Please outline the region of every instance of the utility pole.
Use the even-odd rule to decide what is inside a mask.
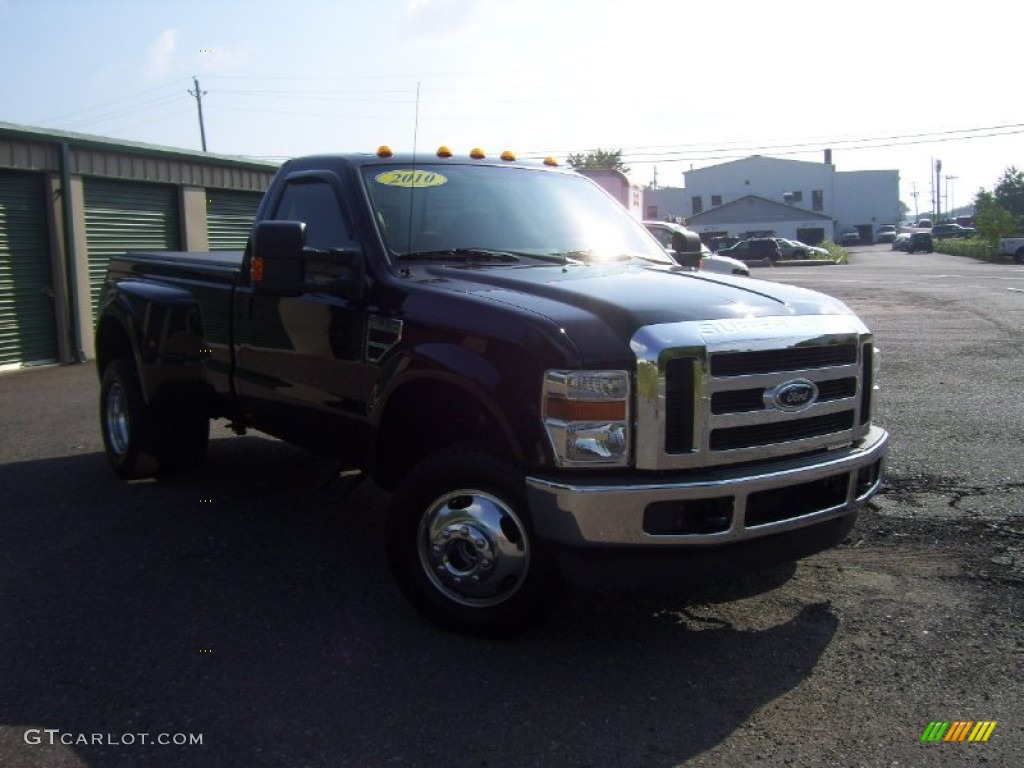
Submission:
[[[942,216],[941,209],[941,177],[942,161],[938,158],[935,162],[935,219],[933,223],[938,223]]]
[[[945,175],[946,185],[946,197],[948,209],[951,217],[955,217],[955,207],[953,198],[950,191],[950,181],[955,181],[959,177],[951,175]]]
[[[193,77],[195,87],[195,91],[188,91],[188,93],[196,98],[198,110],[199,124],[201,136],[202,151],[207,151],[205,132],[202,109],[201,97],[207,93],[200,90],[199,84],[197,78]]]
[[[914,209],[915,215],[914,217],[915,221],[920,218],[919,213],[918,203],[918,199],[919,193],[916,188],[916,182],[912,182],[912,190],[911,195],[914,200]]]

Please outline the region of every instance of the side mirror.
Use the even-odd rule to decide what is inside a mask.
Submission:
[[[255,224],[251,237],[250,282],[255,293],[282,296],[294,296],[309,292],[327,293],[354,301],[361,299],[365,288],[366,272],[365,258],[361,252],[339,249],[318,250],[305,247],[306,223],[294,221],[266,221]]]
[[[250,282],[255,292],[271,294],[298,294],[304,290],[304,271],[305,223],[293,221],[262,221],[254,226],[251,237],[250,272]]]
[[[698,235],[692,232],[682,232],[674,231],[672,235],[672,248],[677,263],[682,266],[699,269],[701,261],[701,241]]]

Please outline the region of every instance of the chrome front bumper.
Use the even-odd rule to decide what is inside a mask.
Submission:
[[[649,546],[653,547],[708,546],[749,540],[807,527],[848,514],[878,491],[889,440],[888,432],[873,426],[864,438],[851,447],[760,467],[731,468],[678,475],[673,480],[660,473],[649,483],[638,472],[579,482],[536,476],[527,477],[527,489],[534,527],[540,539],[573,547]]]

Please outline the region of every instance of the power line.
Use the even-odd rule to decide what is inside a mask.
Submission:
[[[129,101],[150,93],[174,87],[175,89],[181,78],[176,78],[175,82],[153,87],[125,96],[107,100],[102,104],[90,107],[83,108],[42,120],[37,120],[34,124],[41,125],[66,119],[82,113],[91,112],[108,108],[110,105],[125,101]]]
[[[74,127],[106,122],[111,120],[145,111],[174,102],[180,99],[179,94],[160,97],[140,104],[85,118],[64,123],[64,127]]]
[[[770,151],[772,155],[791,155],[818,152],[821,148],[839,145],[846,151],[895,147],[1016,135],[1024,132],[1024,124],[1006,124],[1008,125],[953,130],[940,132],[911,134],[900,136],[841,139],[828,139],[798,144],[755,144],[702,149],[697,145],[655,153],[639,148],[625,148],[621,149],[623,161],[635,163],[680,162],[703,162],[744,158],[763,151]],[[539,158],[551,155],[566,155],[580,150],[548,150],[524,152],[522,157]]]

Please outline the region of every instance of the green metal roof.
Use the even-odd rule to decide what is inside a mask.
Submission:
[[[74,146],[110,150],[128,150],[157,157],[182,159],[194,162],[203,162],[222,165],[226,163],[262,171],[273,170],[279,167],[281,163],[254,159],[242,156],[217,154],[213,153],[116,139],[100,136],[48,129],[5,122],[0,121],[0,138],[28,140],[46,143],[67,143]]]

